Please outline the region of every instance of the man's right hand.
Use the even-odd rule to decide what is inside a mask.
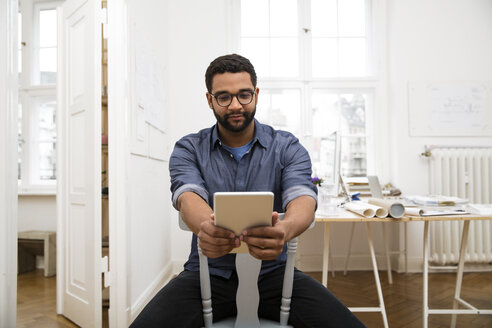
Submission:
[[[219,227],[214,224],[214,214],[210,214],[210,220],[203,221],[200,225],[200,230],[197,235],[199,239],[199,245],[203,254],[210,258],[217,258],[227,254],[234,248],[239,247],[241,243],[238,236],[237,238],[232,231]]]

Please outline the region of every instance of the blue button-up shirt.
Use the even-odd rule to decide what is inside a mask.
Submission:
[[[231,153],[224,148],[218,134],[217,125],[186,136],[177,142],[170,159],[169,165],[171,180],[171,188],[173,205],[177,210],[177,200],[182,193],[188,191],[194,192],[200,196],[213,208],[213,196],[215,192],[248,191],[270,191],[274,193],[274,211],[284,212],[288,203],[299,196],[307,195],[317,199],[317,189],[311,181],[311,161],[308,153],[295,136],[288,132],[274,129],[255,120],[255,131],[250,150],[237,162]],[[229,278],[235,267],[235,254],[230,254],[214,259],[209,259],[209,269],[211,274]],[[191,250],[188,260],[185,264],[185,270],[199,271],[199,262],[197,248],[197,236],[193,234]],[[260,276],[286,264],[286,246],[282,253],[275,260],[263,261]]]

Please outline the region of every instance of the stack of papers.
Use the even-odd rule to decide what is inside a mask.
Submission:
[[[405,213],[406,215],[415,216],[433,216],[454,215],[462,215],[470,213],[466,211],[461,209],[432,209],[432,210],[417,208],[407,208],[405,209]]]
[[[467,209],[468,209],[470,213],[482,215],[492,215],[492,204],[468,204]]]
[[[433,195],[429,195],[427,196],[406,196],[404,197],[406,201],[414,203],[415,205],[428,206],[453,206],[467,204],[469,199],[465,199],[451,196]]]

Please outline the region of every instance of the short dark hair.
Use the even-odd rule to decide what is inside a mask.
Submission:
[[[226,72],[235,73],[241,72],[245,72],[249,73],[253,85],[256,89],[257,78],[255,70],[253,66],[250,61],[246,58],[240,55],[236,54],[230,54],[228,55],[220,56],[211,62],[206,71],[205,76],[205,80],[207,89],[210,94],[212,91],[212,83],[213,77],[217,74],[221,74]]]

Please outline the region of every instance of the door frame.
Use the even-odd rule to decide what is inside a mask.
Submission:
[[[0,161],[0,290],[4,291],[0,295],[0,327],[16,327],[17,295],[17,170],[17,116],[18,106],[17,43],[17,22],[18,4],[17,0],[0,1],[0,44],[7,45],[0,48],[0,109]]]
[[[129,160],[129,136],[128,117],[130,103],[128,97],[130,93],[128,80],[129,64],[127,6],[127,0],[113,0],[107,2],[107,8],[108,22],[107,26],[108,42],[108,162],[109,210],[109,247],[110,295],[109,327],[127,327],[131,321],[128,268],[130,261],[128,260],[130,245],[128,245],[128,227],[126,183],[127,179],[127,164]]]

